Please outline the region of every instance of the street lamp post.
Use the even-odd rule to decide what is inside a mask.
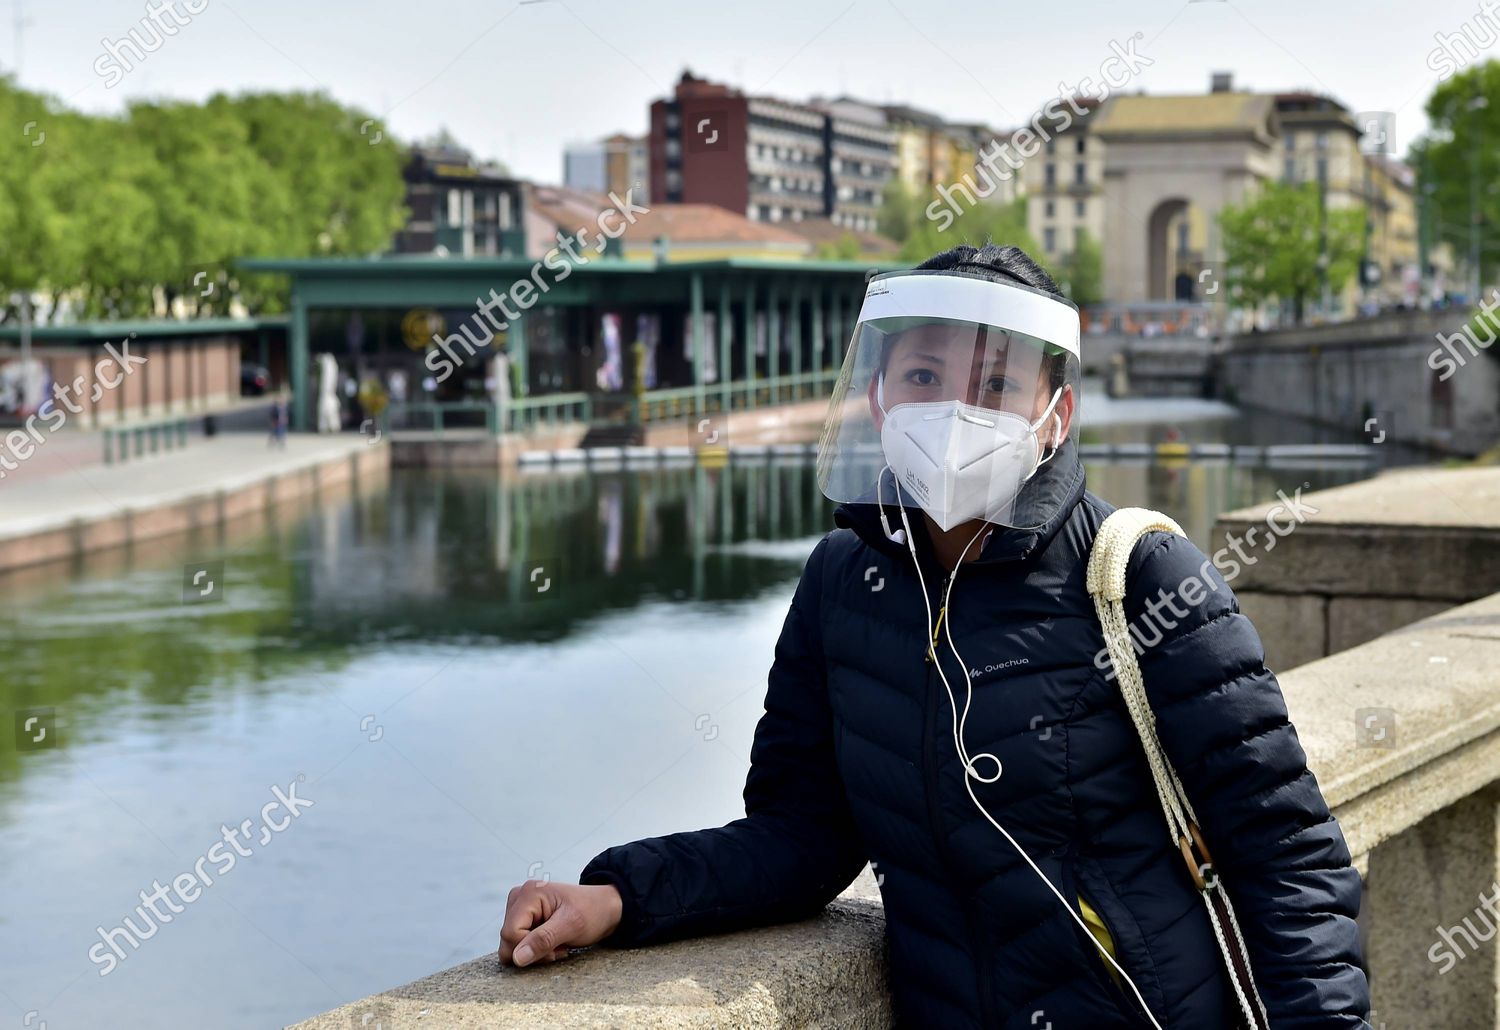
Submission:
[[[1482,120],[1478,113],[1488,106],[1487,96],[1479,95],[1471,99],[1466,106],[1467,110],[1474,113],[1473,126],[1475,137],[1470,149],[1471,159],[1470,208],[1470,253],[1471,279],[1470,304],[1477,303],[1481,285],[1481,240],[1479,198],[1479,155],[1482,145]]]

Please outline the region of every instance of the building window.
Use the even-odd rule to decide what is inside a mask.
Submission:
[[[1053,187],[1056,183],[1056,168],[1054,164],[1050,163],[1045,165],[1045,185]]]
[[[1316,137],[1316,148],[1320,151],[1326,151],[1328,148],[1328,134],[1325,132],[1319,132]]]
[[[1317,162],[1317,178],[1320,183],[1327,181],[1328,166],[1328,162],[1326,158],[1319,158]]]
[[[458,226],[462,224],[462,195],[460,190],[450,188],[447,192],[447,204],[446,223],[451,226]]]
[[[1047,252],[1052,253],[1056,251],[1056,228],[1048,227],[1044,229],[1044,248]]]
[[[1075,164],[1075,174],[1074,181],[1076,185],[1087,185],[1087,180],[1086,165],[1081,162]]]
[[[1055,138],[1051,138],[1049,137],[1046,143],[1046,153],[1051,154],[1055,153]]]
[[[1055,217],[1055,205],[1053,201],[1050,200],[1045,203],[1045,215],[1048,219]]]
[[[1075,218],[1082,219],[1086,217],[1086,202],[1082,200],[1075,201]]]
[[[1295,149],[1295,141],[1292,134],[1289,133],[1284,137],[1285,149],[1289,151]]]
[[[1289,157],[1285,159],[1284,166],[1284,179],[1288,182],[1294,182],[1296,179],[1296,169],[1295,160]]]
[[[1082,226],[1075,226],[1073,230],[1073,247],[1075,252],[1082,247],[1085,230]]]
[[[1075,146],[1075,153],[1080,154],[1085,153],[1086,146],[1085,137],[1081,136],[1077,138]]]

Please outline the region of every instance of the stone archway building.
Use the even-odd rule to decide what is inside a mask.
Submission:
[[[1217,216],[1224,207],[1241,202],[1257,182],[1279,177],[1277,146],[1280,135],[1274,95],[1222,91],[1199,95],[1169,96],[1117,95],[1095,115],[1091,130],[1106,146],[1104,262],[1105,295],[1115,302],[1133,303],[1179,299],[1204,300],[1222,271],[1215,266],[1221,252]]]

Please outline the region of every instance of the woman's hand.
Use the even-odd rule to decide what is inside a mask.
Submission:
[[[510,890],[502,927],[499,954],[501,962],[523,967],[537,961],[551,962],[567,956],[569,948],[591,945],[606,937],[618,927],[622,913],[622,899],[613,885],[582,885],[536,880],[529,880]]]

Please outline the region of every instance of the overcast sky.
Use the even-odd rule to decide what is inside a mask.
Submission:
[[[380,116],[403,139],[424,137],[444,125],[480,156],[498,158],[524,177],[558,182],[565,144],[618,131],[644,133],[651,99],[668,94],[682,70],[792,100],[845,92],[880,102],[904,102],[962,120],[1008,127],[1020,124],[1067,83],[1097,74],[1115,42],[1154,62],[1122,88],[1157,93],[1203,92],[1212,70],[1231,70],[1237,86],[1266,91],[1303,88],[1329,93],[1356,111],[1394,111],[1399,152],[1424,128],[1423,104],[1439,77],[1427,64],[1436,33],[1453,34],[1478,18],[1478,0],[1192,0],[999,3],[970,0],[530,0],[499,0],[191,0],[205,9],[110,89],[95,68],[104,39],[119,40],[147,16],[141,0],[0,0],[0,67],[16,69],[15,8],[25,15],[20,81],[91,112],[114,112],[136,97],[204,98],[215,91],[321,89]]]

